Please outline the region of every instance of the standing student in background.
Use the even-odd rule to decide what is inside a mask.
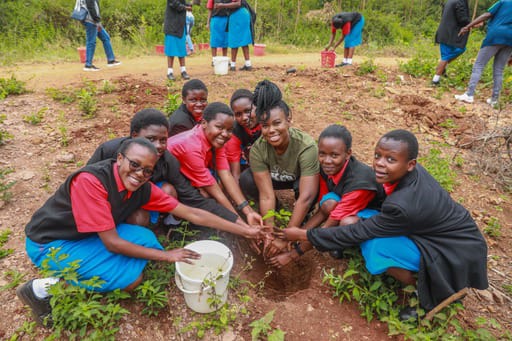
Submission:
[[[484,69],[491,58],[494,58],[493,65],[493,86],[491,98],[487,98],[487,103],[492,106],[497,105],[502,86],[504,69],[512,53],[512,0],[500,0],[490,7],[486,12],[461,29],[459,33],[461,35],[468,33],[470,29],[488,20],[487,34],[483,41],[474,64],[468,87],[465,93],[461,95],[455,95],[455,99],[468,103],[473,103],[475,90]]]
[[[468,0],[448,0],[445,4],[443,8],[442,18],[435,36],[435,42],[440,44],[440,53],[441,57],[436,69],[435,75],[432,80],[432,85],[439,85],[441,76],[445,74],[447,65],[459,56],[466,51],[466,46],[469,36],[469,32],[459,35],[460,30],[471,21],[470,17]]]
[[[208,0],[207,3],[208,14],[207,21],[207,28],[210,32],[210,43],[212,58],[212,67],[213,65],[213,58],[217,56],[217,49],[222,47],[222,55],[227,57],[228,45],[228,35],[227,31],[228,19],[230,12],[230,10],[226,8],[219,8],[215,7],[215,4],[225,2],[231,2],[231,0]]]
[[[187,29],[186,37],[186,41],[188,49],[188,54],[190,54],[194,53],[194,45],[191,38],[191,30],[195,24],[195,20],[194,16],[191,11],[187,11],[186,14],[186,31]]]
[[[362,32],[365,21],[363,15],[357,12],[342,12],[333,16],[331,24],[331,37],[325,49],[326,51],[330,49],[335,50],[344,40],[344,55],[343,62],[335,66],[340,67],[352,64],[353,55],[356,47],[362,44]],[[341,29],[341,35],[338,41],[334,43],[336,35],[336,31]]]
[[[175,80],[173,68],[174,58],[178,56],[180,67],[181,77],[186,80],[190,79],[185,67],[186,47],[186,11],[192,11],[192,5],[188,5],[184,0],[167,0],[167,4],[165,14],[164,28],[165,38],[165,53],[167,57],[168,65],[167,78],[173,81]]]
[[[86,61],[83,71],[99,71],[99,68],[92,64],[96,46],[96,38],[98,38],[102,41],[107,60],[107,66],[109,67],[116,66],[121,64],[115,57],[111,43],[110,36],[101,24],[100,9],[98,0],[85,0],[85,6],[81,6],[87,8],[88,14],[83,24],[86,30]]]
[[[232,11],[228,19],[228,45],[231,50],[231,54],[230,71],[236,71],[236,61],[238,52],[238,48],[242,48],[245,62],[243,67],[239,68],[243,71],[252,71],[252,66],[249,51],[249,44],[254,44],[254,24],[255,14],[245,0],[232,0],[232,1],[220,3],[215,3],[214,8],[221,9],[228,9]]]

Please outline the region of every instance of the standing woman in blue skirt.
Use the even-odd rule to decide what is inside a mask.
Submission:
[[[174,81],[175,79],[173,69],[174,57],[178,57],[180,66],[181,77],[186,80],[190,79],[190,78],[186,71],[185,61],[186,51],[186,11],[192,11],[192,6],[185,3],[185,0],[167,0],[164,25],[165,41],[165,53],[167,57],[168,65],[167,79]]]
[[[234,0],[229,3],[216,3],[213,8],[227,8],[232,10],[228,20],[228,47],[231,48],[231,54],[230,71],[236,71],[236,60],[239,46],[241,47],[244,55],[245,64],[239,70],[248,71],[252,70],[252,67],[249,52],[249,44],[254,44],[254,26],[255,14],[245,0]]]

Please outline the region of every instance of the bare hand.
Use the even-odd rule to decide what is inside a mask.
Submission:
[[[269,258],[273,257],[282,252],[282,251],[287,249],[288,245],[288,243],[284,241],[279,239],[275,239],[269,244],[268,244],[264,250],[264,258]]]
[[[246,213],[246,218],[249,225],[258,225],[263,226],[263,221],[261,215],[254,211],[252,211],[247,214]]]
[[[200,254],[194,251],[184,248],[180,248],[178,249],[177,249],[165,251],[167,257],[166,261],[171,262],[182,262],[190,264],[193,264],[192,260],[196,260],[201,258]]]
[[[307,241],[307,230],[296,227],[290,227],[284,229],[279,232],[275,231],[274,230],[273,235],[281,239],[287,240],[290,241]]]
[[[281,268],[281,267],[286,265],[292,261],[298,258],[299,256],[296,252],[292,250],[293,251],[284,252],[273,257],[268,260],[267,263],[268,264],[277,268]]]

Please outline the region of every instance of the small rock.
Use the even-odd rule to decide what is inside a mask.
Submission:
[[[72,153],[68,153],[66,154],[61,154],[57,156],[57,161],[65,163],[71,163],[75,161],[75,155]]]
[[[298,70],[294,67],[287,69],[286,72],[288,74],[292,73],[296,73],[297,71]]]
[[[493,295],[490,291],[486,290],[477,290],[476,292],[479,297],[484,300],[488,302],[494,302]]]
[[[22,171],[19,173],[19,177],[20,179],[25,181],[33,179],[35,177],[35,173],[31,171],[25,170],[26,171]]]
[[[309,304],[308,303],[306,311],[309,312],[313,311],[315,309]]]

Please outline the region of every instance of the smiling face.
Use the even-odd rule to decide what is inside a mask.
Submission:
[[[319,162],[322,169],[327,175],[333,176],[339,173],[347,161],[351,154],[351,149],[347,150],[346,146],[342,139],[334,137],[325,137],[320,140],[318,144],[319,153],[318,156]]]
[[[204,130],[206,138],[214,148],[220,148],[231,138],[234,122],[233,116],[228,115],[223,113],[217,113],[213,119],[208,122],[204,120],[202,121],[201,125]]]
[[[202,118],[203,112],[208,103],[207,98],[208,98],[208,94],[205,90],[199,89],[188,90],[187,95],[183,98],[183,102],[189,112],[193,115],[196,120]]]
[[[164,153],[167,147],[168,131],[167,127],[159,125],[150,125],[144,128],[143,128],[137,133],[133,132],[131,137],[133,138],[138,137],[142,137],[148,139],[156,148],[158,152],[158,157],[161,157]]]
[[[268,119],[264,121],[260,121],[262,129],[262,136],[270,145],[276,149],[278,153],[283,153],[287,148],[289,141],[289,129],[291,124],[289,119],[281,108],[275,107],[269,111]]]
[[[250,99],[246,97],[242,97],[232,102],[232,109],[234,113],[235,119],[237,123],[245,128],[249,129],[253,129],[259,123],[256,121],[255,108]]]
[[[415,159],[409,161],[408,152],[408,147],[406,143],[392,139],[382,138],[378,143],[375,149],[375,153],[373,163],[373,167],[375,171],[377,182],[381,184],[388,183],[393,183],[399,180],[414,169],[416,163]]]
[[[144,183],[148,181],[150,177],[146,177],[144,174],[144,169],[153,169],[159,157],[156,155],[148,148],[138,144],[132,143],[122,156],[122,154],[118,154],[117,158],[117,162],[119,166],[119,175],[124,185],[128,191],[135,191],[141,187]]]

